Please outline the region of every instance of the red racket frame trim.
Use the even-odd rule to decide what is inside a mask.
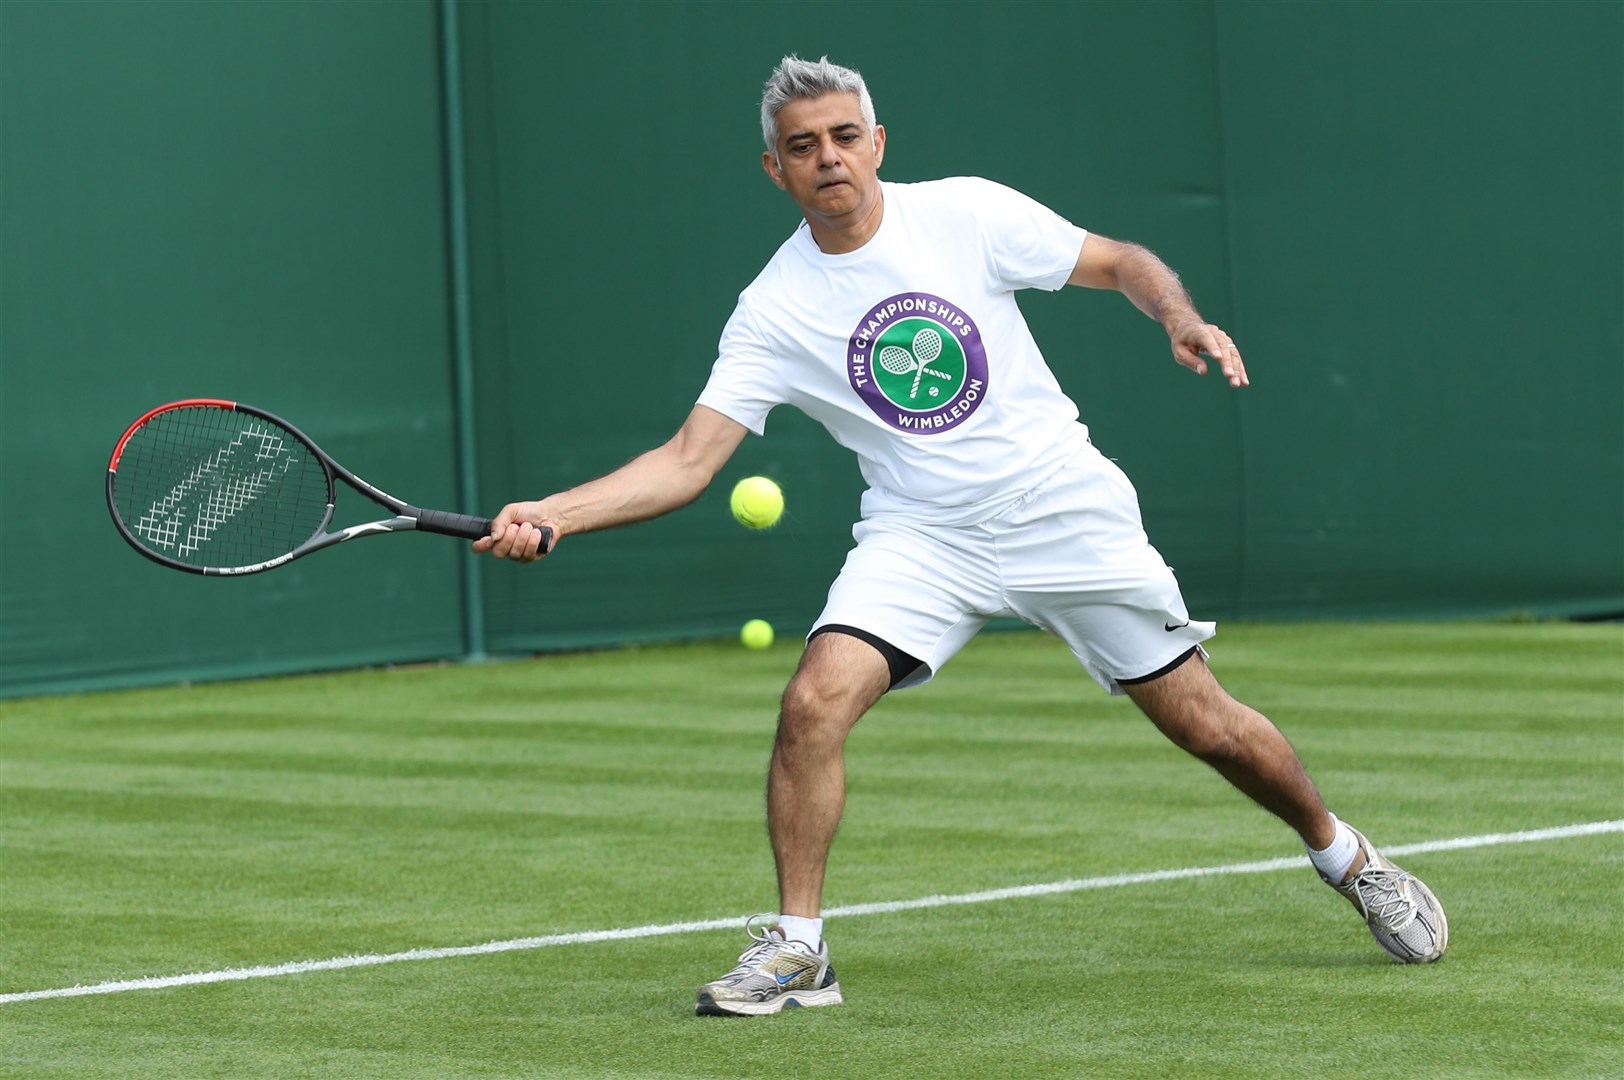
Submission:
[[[237,402],[218,399],[197,398],[178,401],[159,406],[151,410],[130,425],[118,442],[111,456],[109,467],[109,472],[116,472],[123,452],[128,442],[138,430],[158,414],[181,407],[202,406],[212,406],[236,412]]]

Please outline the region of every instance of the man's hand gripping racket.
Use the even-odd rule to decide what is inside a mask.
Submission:
[[[242,575],[273,569],[311,553],[361,536],[420,530],[487,543],[492,540],[492,520],[413,506],[364,481],[332,459],[300,431],[274,415],[240,403],[213,399],[192,399],[161,406],[143,415],[124,432],[112,453],[107,478],[107,503],[118,531],[137,551],[163,566],[204,575]],[[338,480],[394,515],[329,532]],[[551,529],[534,529],[535,546],[543,552],[551,546]]]
[[[523,563],[532,562],[549,554],[558,532],[547,519],[541,502],[522,502],[506,505],[493,521],[487,535],[473,543],[473,551],[480,554],[489,553],[498,558]]]

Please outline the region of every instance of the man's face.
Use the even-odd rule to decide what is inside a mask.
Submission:
[[[789,194],[809,218],[833,225],[864,217],[879,197],[878,170],[884,155],[885,133],[882,125],[871,130],[863,118],[857,94],[832,93],[813,99],[792,101],[777,113],[779,132],[777,154],[764,153],[763,166],[774,183]]]

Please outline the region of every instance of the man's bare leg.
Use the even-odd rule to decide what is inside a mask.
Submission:
[[[751,942],[732,971],[699,989],[695,1008],[699,1015],[770,1015],[790,1006],[815,1007],[842,1003],[842,993],[817,929],[826,861],[844,806],[844,742],[854,724],[890,687],[889,663],[872,645],[833,630],[812,638],[785,693],[769,771],[767,793],[768,824],[780,883],[780,926],[757,929],[747,924]]]
[[[1322,849],[1334,840],[1334,821],[1288,740],[1266,717],[1230,696],[1218,683],[1198,653],[1177,668],[1150,682],[1124,687],[1126,693],[1171,741],[1210,765],[1239,790],[1294,829],[1311,848]]]
[[[889,689],[891,674],[885,658],[868,643],[836,631],[817,635],[808,645],[797,671],[785,691],[768,777],[767,796],[768,827],[777,867],[782,914],[813,918],[819,915],[827,857],[843,811],[845,791],[843,745],[850,731],[863,714]]]

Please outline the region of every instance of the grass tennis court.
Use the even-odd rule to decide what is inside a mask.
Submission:
[[[760,807],[776,697],[799,652],[792,642],[761,653],[704,644],[0,703],[4,808],[0,996],[121,980],[630,927],[728,920],[728,927],[237,981],[0,1003],[0,1074],[10,1077],[203,1076],[542,1077],[1621,1076],[1624,837],[1615,832],[1415,854],[1399,860],[1434,887],[1451,916],[1451,951],[1437,966],[1390,965],[1348,906],[1303,868],[1136,883],[891,913],[833,916],[826,929],[847,1004],[750,1021],[693,1018],[693,988],[729,968],[745,940],[731,919],[776,906]],[[1104,697],[1051,638],[984,634],[930,686],[891,697],[858,726],[848,747],[850,796],[825,898],[830,908],[1301,855],[1293,836],[1158,736],[1126,701]],[[1226,626],[1213,645],[1214,670],[1234,693],[1272,716],[1298,747],[1331,806],[1384,847],[1624,819],[1624,629],[1616,625],[1506,624]]]

